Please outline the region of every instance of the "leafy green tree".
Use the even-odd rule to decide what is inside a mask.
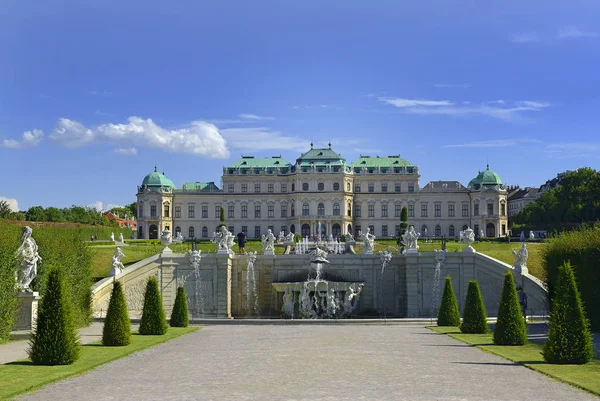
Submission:
[[[442,299],[437,321],[437,326],[460,326],[460,314],[456,297],[453,290],[452,281],[451,277],[447,276],[445,279],[445,285]]]
[[[524,345],[527,341],[527,329],[518,297],[512,273],[509,270],[505,275],[502,295],[499,307],[497,321],[493,338],[494,344],[499,345]]]
[[[7,201],[3,200],[0,200],[0,218],[8,218],[12,212],[12,211]]]
[[[131,217],[137,217],[137,209],[138,207],[137,202],[133,202],[125,206],[130,212],[130,214],[127,214]]]
[[[74,315],[64,277],[60,268],[54,268],[49,272],[45,293],[39,303],[37,323],[30,342],[29,356],[35,365],[66,365],[71,364],[79,358],[80,351]]]
[[[162,335],[166,333],[168,326],[167,326],[165,314],[162,303],[162,298],[159,289],[157,278],[153,276],[148,279],[144,300],[142,316],[139,330],[139,334],[144,335]]]
[[[46,214],[46,221],[53,222],[62,222],[66,221],[66,220],[62,211],[62,210],[55,207],[49,207],[45,210]]]
[[[566,262],[559,269],[558,282],[552,303],[553,307],[550,313],[550,326],[547,343],[544,345],[543,356],[547,362],[561,364],[583,364],[589,362],[594,357],[594,352],[591,333],[588,320],[585,316],[584,309],[570,262]]]
[[[184,287],[179,285],[173,309],[170,321],[170,327],[187,327],[189,323],[188,310],[187,299]]]
[[[225,216],[224,209],[222,206],[220,209],[220,222],[219,226],[225,226]]]
[[[477,281],[471,280],[468,287],[464,310],[463,317],[463,321],[460,327],[461,332],[466,333],[475,333],[480,334],[487,333],[488,329],[487,318],[487,314],[479,286]]]
[[[408,225],[407,223],[408,219],[408,212],[406,207],[405,206],[401,208],[401,213],[400,220],[401,222],[399,226],[399,230],[397,234],[398,236],[398,245],[400,249],[398,250],[401,252],[403,251],[405,246],[404,241],[404,236],[406,232]]]
[[[102,344],[106,346],[125,346],[130,344],[131,340],[131,327],[126,300],[120,281],[114,281],[113,287],[109,304],[103,328]]]
[[[42,206],[34,206],[32,207],[31,207],[27,210],[26,215],[27,221],[46,221],[46,217],[45,210]]]

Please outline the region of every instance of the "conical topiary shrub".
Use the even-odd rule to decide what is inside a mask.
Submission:
[[[153,276],[148,279],[144,300],[142,316],[139,329],[139,334],[144,335],[162,335],[166,333],[168,326],[167,326],[165,314],[162,303],[162,298],[159,289],[157,278]]]
[[[173,309],[170,321],[170,327],[187,327],[189,323],[187,299],[184,287],[179,285]]]
[[[71,364],[79,358],[80,348],[73,309],[70,300],[69,293],[64,282],[63,274],[59,268],[53,268],[49,273],[44,294],[38,306],[38,315],[35,330],[32,334],[30,342],[29,356],[35,365],[66,365]]]
[[[117,281],[114,283],[106,317],[104,323],[102,341],[103,345],[108,346],[125,346],[130,344],[131,340],[131,326],[128,314],[127,305],[121,283]]]
[[[552,302],[552,309],[550,313],[550,326],[548,340],[543,349],[543,357],[548,363],[573,364],[583,364],[589,362],[594,356],[592,337],[589,326],[589,322],[586,317],[574,275],[570,263],[566,262],[559,267],[557,284]]]
[[[505,275],[503,290],[498,312],[497,322],[494,332],[493,340],[496,345],[524,345],[527,341],[527,330],[525,321],[523,316],[516,289],[512,273],[509,270]]]
[[[460,326],[460,314],[456,297],[453,290],[452,281],[451,277],[447,276],[445,280],[445,285],[442,299],[437,321],[437,326]]]
[[[479,286],[477,281],[471,280],[469,284],[464,308],[463,321],[460,327],[461,332],[466,333],[482,334],[488,332],[487,314]]]

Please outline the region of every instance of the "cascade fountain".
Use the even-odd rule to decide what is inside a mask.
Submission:
[[[255,273],[255,266],[254,266],[257,256],[257,252],[247,252],[247,260],[248,262],[246,274],[246,302],[248,313],[249,315],[258,316],[259,314],[259,304],[257,287],[257,283]]]
[[[331,281],[323,279],[323,266],[330,263],[327,259],[328,253],[317,246],[311,253],[310,264],[315,266],[315,279],[309,277],[304,281],[271,283],[276,293],[283,293],[282,312],[286,318],[292,318],[299,317],[307,319],[348,317],[356,308],[364,283],[360,282],[349,282]]]
[[[190,263],[194,270],[195,283],[194,292],[195,297],[194,300],[194,311],[197,316],[205,316],[204,303],[205,305],[204,298],[201,276],[200,268],[201,254],[201,250],[194,250],[196,249],[188,251],[188,258]]]
[[[434,274],[432,287],[431,308],[432,317],[437,317],[437,316],[441,301],[440,296],[440,290],[441,268],[446,258],[446,248],[441,250],[434,250],[434,256],[436,263]],[[442,246],[445,248],[445,245]]]

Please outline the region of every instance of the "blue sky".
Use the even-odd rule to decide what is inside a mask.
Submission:
[[[350,162],[363,154],[384,156],[398,154],[421,168],[421,186],[432,180],[457,180],[466,185],[488,161],[508,185],[537,186],[564,170],[587,166],[599,169],[600,78],[600,4],[596,1],[366,1],[178,1],[174,2],[93,0],[28,2],[4,0],[0,3],[0,160],[3,173],[0,197],[15,200],[21,210],[32,206],[121,205],[135,201],[136,187],[155,164],[179,185],[187,181],[220,181],[222,167],[247,154],[262,156],[282,155],[292,163],[313,139],[317,147],[328,142]]]

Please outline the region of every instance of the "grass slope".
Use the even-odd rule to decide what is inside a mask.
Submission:
[[[0,399],[8,399],[17,395],[34,390],[51,383],[72,376],[81,374],[99,366],[141,350],[157,345],[197,330],[196,326],[186,328],[171,328],[165,335],[155,336],[145,336],[133,334],[131,338],[131,344],[127,346],[115,347],[103,346],[99,343],[83,345],[80,359],[71,365],[53,366],[36,366],[29,360],[21,361],[0,365]]]
[[[446,334],[453,338],[463,342],[477,347],[485,351],[499,356],[532,369],[564,382],[586,390],[600,396],[600,360],[596,359],[589,363],[582,365],[564,365],[550,364],[544,361],[541,353],[543,345],[530,342],[522,346],[502,346],[494,345],[493,340],[493,334],[465,334],[461,333],[458,327],[430,327],[430,329],[441,334]]]

